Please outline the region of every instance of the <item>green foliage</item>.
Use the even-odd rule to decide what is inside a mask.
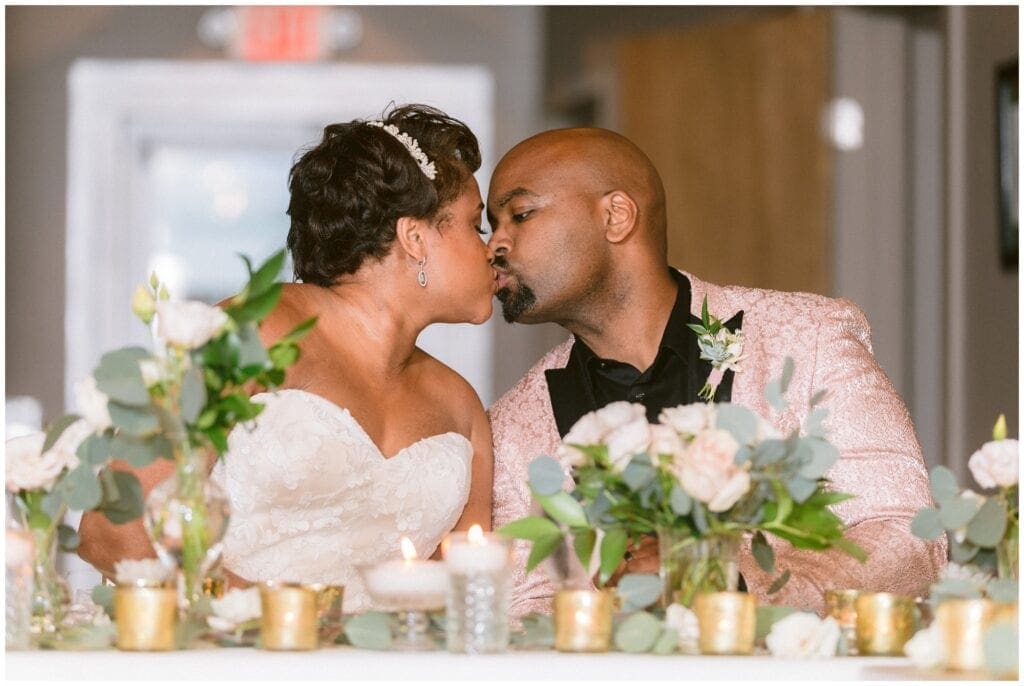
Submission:
[[[764,605],[757,608],[756,613],[756,619],[755,642],[762,643],[770,632],[773,625],[778,621],[793,613],[798,611],[798,608],[783,606]]]
[[[372,650],[387,650],[391,645],[393,640],[392,627],[393,621],[391,615],[381,612],[370,611],[351,617],[345,624],[343,632],[348,643],[354,647]]]
[[[628,543],[628,533],[623,529],[612,529],[607,531],[600,545],[600,584],[605,585],[622,560],[626,551]]]
[[[662,590],[661,581],[657,575],[649,574],[626,574],[619,581],[616,591],[622,603],[622,610],[627,612],[644,609],[658,601]]]
[[[654,647],[662,633],[662,623],[652,614],[645,612],[637,612],[627,617],[616,629],[614,635],[614,644],[619,650],[629,653],[646,653],[651,651]]]
[[[531,461],[528,467],[529,486],[536,496],[551,496],[561,491],[566,476],[558,462],[549,456],[541,456]]]

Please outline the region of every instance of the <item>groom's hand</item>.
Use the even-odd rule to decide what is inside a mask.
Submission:
[[[648,535],[641,538],[638,545],[628,547],[625,558],[612,575],[609,581],[608,586],[616,586],[620,578],[626,574],[635,573],[652,573],[657,574],[659,570],[658,542],[656,537]]]

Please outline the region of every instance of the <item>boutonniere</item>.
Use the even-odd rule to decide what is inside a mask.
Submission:
[[[743,359],[744,340],[742,330],[738,329],[734,332],[725,327],[721,319],[709,315],[706,294],[702,304],[701,324],[687,324],[697,335],[697,341],[701,352],[700,359],[710,361],[712,370],[697,396],[708,402],[712,402],[726,371],[741,372],[738,362]]]

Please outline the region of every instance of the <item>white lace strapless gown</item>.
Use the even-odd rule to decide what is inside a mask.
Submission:
[[[385,559],[401,558],[400,541],[404,535],[412,540],[420,557],[428,557],[457,522],[468,499],[473,451],[468,438],[454,432],[425,437],[386,459],[348,410],[307,391],[291,389],[254,396],[265,407],[252,430],[239,426],[229,436],[229,452],[216,466],[212,476],[225,490],[231,501],[231,516],[224,546],[224,564],[229,570],[253,582],[274,580],[345,585],[344,612],[360,612],[372,606],[356,567]]]

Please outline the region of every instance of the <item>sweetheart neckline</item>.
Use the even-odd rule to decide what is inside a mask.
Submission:
[[[366,441],[384,461],[389,461],[397,458],[419,445],[436,438],[441,438],[451,435],[462,439],[472,449],[472,443],[468,438],[460,433],[452,431],[429,435],[418,439],[402,448],[390,456],[385,456],[382,450],[348,408],[344,407],[329,399],[304,389],[288,388],[270,392],[264,392],[254,395],[252,399],[258,401],[259,396],[268,396],[275,397],[284,394],[296,393],[313,399],[333,409],[351,420],[351,424],[355,426]]]

